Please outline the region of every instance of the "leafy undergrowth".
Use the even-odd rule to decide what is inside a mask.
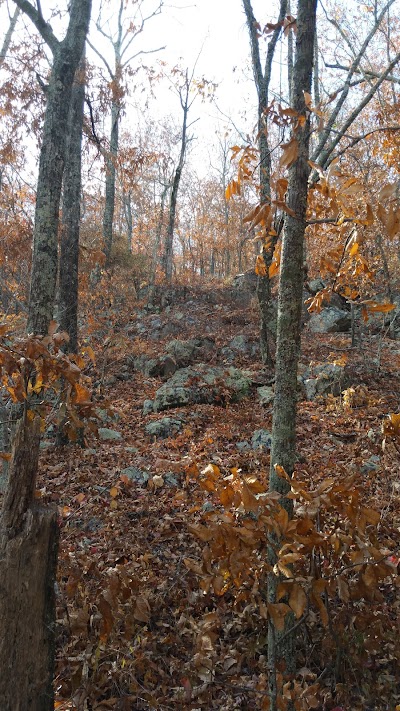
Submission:
[[[41,455],[40,478],[41,496],[59,505],[61,532],[58,586],[57,708],[100,711],[108,709],[268,709],[264,581],[265,537],[257,526],[256,497],[268,484],[269,452],[237,448],[236,443],[251,439],[255,429],[271,429],[271,407],[261,407],[256,392],[238,404],[198,405],[155,415],[142,415],[143,400],[152,398],[162,380],[132,372],[126,380],[117,379],[127,358],[137,353],[157,354],[171,337],[213,336],[219,349],[238,333],[257,338],[257,308],[232,302],[224,290],[198,294],[193,293],[156,315],[162,326],[176,323],[178,331],[168,335],[152,337],[152,314],[139,316],[148,328],[138,332],[135,312],[126,324],[121,317],[98,353],[97,370],[90,375],[97,384],[95,398],[111,403],[120,419],[108,426],[120,431],[123,439],[106,443],[88,435],[86,448],[49,446]],[[399,342],[384,340],[381,354],[377,337],[365,336],[362,349],[351,349],[348,335],[318,336],[304,332],[301,362],[325,363],[345,358],[358,399],[328,396],[314,402],[299,402],[297,482],[314,493],[330,492],[331,498],[324,514],[325,536],[358,536],[359,542],[371,528],[376,560],[368,566],[352,552],[353,570],[336,582],[346,559],[343,549],[311,551],[301,571],[304,586],[312,572],[305,565],[320,566],[319,577],[335,582],[338,591],[321,589],[315,606],[306,607],[301,590],[292,588],[293,608],[304,621],[298,628],[296,694],[305,696],[298,708],[393,711],[400,702],[399,587],[397,573],[400,521],[400,457],[396,437],[387,436],[384,448],[382,426],[389,414],[399,412]],[[214,536],[215,526],[239,526],[237,576],[219,566]],[[145,434],[144,425],[167,414],[184,415],[184,428],[175,438],[152,441]],[[358,532],[353,520],[345,529],[331,505],[335,496],[355,502],[366,516]],[[241,354],[233,365],[251,369],[255,385],[269,381],[256,358]],[[211,464],[208,472],[242,494],[240,505],[232,493],[221,495],[211,476],[197,474]],[[132,465],[149,474],[148,484],[134,482],[120,472]],[[376,574],[381,550],[386,567]],[[249,493],[247,502],[243,499],[244,482]],[[368,468],[372,456],[377,467]],[[376,521],[372,509],[382,513]]]

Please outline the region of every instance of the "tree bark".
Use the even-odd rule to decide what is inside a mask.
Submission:
[[[70,9],[70,20],[65,38],[59,43],[49,24],[45,22],[41,13],[27,0],[14,0],[19,8],[29,16],[53,52],[53,63],[47,91],[47,100],[43,136],[40,157],[36,204],[28,320],[28,332],[43,335],[47,333],[49,324],[52,319],[55,299],[58,261],[58,236],[59,212],[68,128],[69,109],[74,78],[83,51],[89,24],[91,8],[91,0],[71,0]]]
[[[186,72],[186,81],[184,86],[180,93],[180,99],[183,115],[180,155],[173,179],[169,209],[169,215],[166,233],[165,245],[164,264],[165,276],[167,283],[171,283],[173,272],[173,244],[176,216],[177,200],[182,171],[183,169],[185,156],[187,145],[187,121],[189,109],[189,97],[190,81]]]
[[[0,694],[2,711],[54,711],[53,681],[55,646],[55,593],[54,584],[56,573],[58,541],[57,509],[42,506],[34,499],[34,494],[38,464],[39,442],[39,420],[30,421],[23,419],[19,424],[10,464],[10,473],[0,518]]]
[[[308,159],[309,155],[310,123],[304,100],[304,92],[310,93],[311,88],[317,0],[299,0],[297,22],[296,52],[293,79],[293,107],[299,115],[305,116],[305,123],[296,130],[295,136],[298,142],[298,158],[289,170],[288,205],[295,216],[286,215],[282,250],[279,289],[275,391],[273,417],[270,482],[269,489],[281,494],[281,503],[292,516],[292,500],[285,498],[290,489],[290,482],[277,475],[275,465],[281,465],[291,477],[294,469],[296,449],[297,373],[300,345],[303,282],[303,256],[309,171]],[[281,659],[285,659],[286,673],[293,673],[295,664],[294,653],[294,632],[289,631],[292,620],[288,619],[283,633],[275,629],[272,620],[269,620],[268,651],[270,669],[274,670]],[[276,590],[279,578],[271,572],[268,582],[268,603],[276,603]],[[280,544],[279,537],[270,536],[269,563],[274,565]],[[271,672],[272,711],[277,709],[276,673]]]
[[[287,12],[287,0],[281,0],[277,27],[274,31],[268,46],[264,72],[261,65],[257,24],[250,0],[242,0],[246,18],[250,42],[253,72],[258,98],[258,138],[260,161],[260,205],[269,204],[271,200],[270,180],[271,176],[271,157],[266,126],[266,112],[268,105],[268,95],[272,69],[272,63],[275,50],[281,31],[281,24]],[[270,342],[275,340],[274,330],[271,326],[273,319],[271,303],[271,286],[268,271],[272,261],[276,240],[269,240],[269,248],[262,247],[262,254],[267,270],[267,275],[258,277],[257,293],[260,315],[260,346],[262,362],[267,365],[272,365],[273,361]]]
[[[82,138],[85,92],[85,60],[83,56],[76,74],[72,93],[68,124],[67,155],[64,172],[63,187],[62,220],[59,277],[59,305],[61,330],[69,333],[69,352],[77,353],[78,341],[78,272],[80,220],[81,174],[81,158]]]
[[[105,248],[106,260],[106,265],[109,265],[113,243],[113,227],[115,207],[116,171],[116,162],[118,154],[119,142],[119,124],[120,108],[118,104],[113,100],[111,108],[111,126],[109,155],[106,161],[105,205],[103,220],[103,236]]]

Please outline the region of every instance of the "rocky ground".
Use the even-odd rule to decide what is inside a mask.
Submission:
[[[267,484],[272,420],[273,373],[263,369],[259,361],[258,316],[255,300],[248,293],[212,288],[202,291],[178,290],[150,310],[142,300],[128,318],[114,318],[112,332],[98,338],[97,359],[91,373],[101,426],[98,435],[86,434],[86,448],[56,448],[50,435],[44,440],[40,470],[41,496],[58,504],[62,523],[58,591],[57,709],[110,709],[266,709],[265,621],[232,590],[220,595],[202,591],[192,561],[200,560],[203,544],[187,528],[215,506],[212,493],[204,490],[192,473],[213,463],[225,474],[234,468]],[[299,373],[298,468],[314,487],[327,477],[355,476],[369,505],[378,508],[394,532],[400,528],[400,450],[391,442],[382,448],[382,420],[399,409],[400,342],[366,332],[359,348],[351,349],[349,333],[313,333],[305,327]],[[321,630],[315,621],[299,637],[299,660],[309,683],[322,679],[316,709],[393,709],[400,700],[399,676],[392,632],[399,623],[399,599],[396,593],[391,601],[391,631],[380,657],[367,661],[361,676],[355,672],[346,688],[333,687],[332,672],[325,673],[318,650]]]

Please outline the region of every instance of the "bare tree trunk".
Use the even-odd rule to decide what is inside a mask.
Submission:
[[[78,345],[78,272],[79,250],[81,178],[81,153],[85,90],[85,61],[83,57],[76,74],[75,81],[72,91],[69,121],[67,152],[64,174],[64,185],[63,196],[59,280],[59,293],[60,323],[61,329],[69,334],[69,351],[76,354]]]
[[[19,425],[10,464],[10,474],[0,517],[0,634],[0,694],[2,711],[54,711],[53,681],[55,645],[55,594],[54,583],[56,574],[58,541],[57,509],[42,506],[35,500],[34,493],[38,464],[39,442],[39,419],[32,421],[23,418]]]
[[[180,92],[180,100],[183,113],[183,117],[180,154],[172,185],[171,196],[169,210],[169,216],[166,234],[165,244],[164,265],[165,275],[167,283],[172,282],[173,264],[173,243],[176,215],[177,200],[182,171],[183,169],[185,156],[187,145],[187,119],[190,106],[189,101],[190,80],[186,72],[186,79],[184,87]]]
[[[106,264],[109,264],[113,242],[113,226],[115,207],[116,164],[119,145],[119,123],[120,107],[113,100],[111,110],[111,126],[110,141],[109,156],[106,161],[105,207],[103,218],[103,236],[105,248],[106,260]]]
[[[123,202],[124,214],[126,223],[127,235],[127,244],[128,252],[132,253],[133,224],[132,205],[132,197],[130,189],[128,192],[123,191]]]
[[[309,155],[310,125],[304,99],[304,92],[310,93],[311,88],[317,0],[299,0],[298,5],[296,48],[293,82],[293,107],[298,114],[305,117],[305,124],[299,126],[295,134],[298,144],[298,158],[289,170],[288,205],[292,213],[286,217],[282,250],[279,289],[275,392],[273,419],[270,482],[270,490],[281,494],[281,503],[292,516],[292,500],[285,498],[290,489],[290,482],[277,475],[276,465],[282,466],[290,477],[293,473],[296,452],[297,370],[300,347],[301,321],[303,282],[303,256],[309,171],[308,159]],[[276,669],[283,658],[287,674],[293,673],[295,665],[294,648],[294,630],[291,631],[292,621],[289,615],[283,633],[276,630],[270,618],[268,626],[268,655],[271,672],[271,711],[277,711]],[[271,572],[268,581],[268,602],[274,604],[279,577]],[[276,560],[276,552],[280,545],[279,537],[272,535],[270,539],[269,562],[273,566]]]
[[[266,62],[264,72],[261,65],[257,24],[250,0],[242,0],[245,12],[249,35],[251,50],[253,72],[258,96],[258,136],[260,160],[260,204],[270,204],[271,198],[270,180],[271,174],[271,157],[266,126],[266,112],[268,105],[268,94],[272,68],[272,63],[275,50],[281,30],[281,24],[287,12],[287,0],[280,0],[280,10],[276,28],[268,45]],[[273,321],[271,310],[271,288],[268,270],[272,262],[276,240],[271,239],[268,248],[262,247],[262,254],[267,270],[267,274],[258,278],[257,292],[260,314],[260,346],[262,362],[267,365],[272,365],[273,359],[269,341],[276,339],[271,325]]]
[[[36,204],[28,321],[28,332],[39,334],[46,334],[53,316],[56,288],[58,260],[58,234],[59,212],[64,165],[70,101],[75,73],[82,55],[88,30],[91,8],[91,0],[71,0],[70,9],[70,20],[65,38],[61,41],[57,40],[49,24],[45,22],[40,10],[36,9],[28,0],[15,0],[17,6],[31,18],[53,53],[53,64],[47,91],[47,101],[42,143],[40,157]]]
[[[21,11],[19,7],[16,7],[13,15],[10,19],[10,24],[5,36],[0,52],[0,68],[4,62],[11,43],[12,36],[16,26],[20,12]]]

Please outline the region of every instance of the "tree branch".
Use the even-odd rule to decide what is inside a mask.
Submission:
[[[28,0],[14,0],[15,4],[19,7],[21,11],[25,13],[31,20],[50,49],[54,55],[54,53],[60,45],[60,41],[56,38],[50,25],[44,19],[40,10],[39,12]]]
[[[394,0],[388,0],[362,45],[348,72],[344,88],[338,101],[322,133],[319,143],[311,157],[312,162],[318,162],[323,167],[323,163],[320,160],[323,154],[324,148],[330,136],[331,130],[347,98],[350,88],[350,84],[354,74],[356,73],[368,46],[379,28],[381,22],[388,8],[393,4]],[[326,151],[329,157],[337,143]],[[394,65],[389,65],[392,69]]]

